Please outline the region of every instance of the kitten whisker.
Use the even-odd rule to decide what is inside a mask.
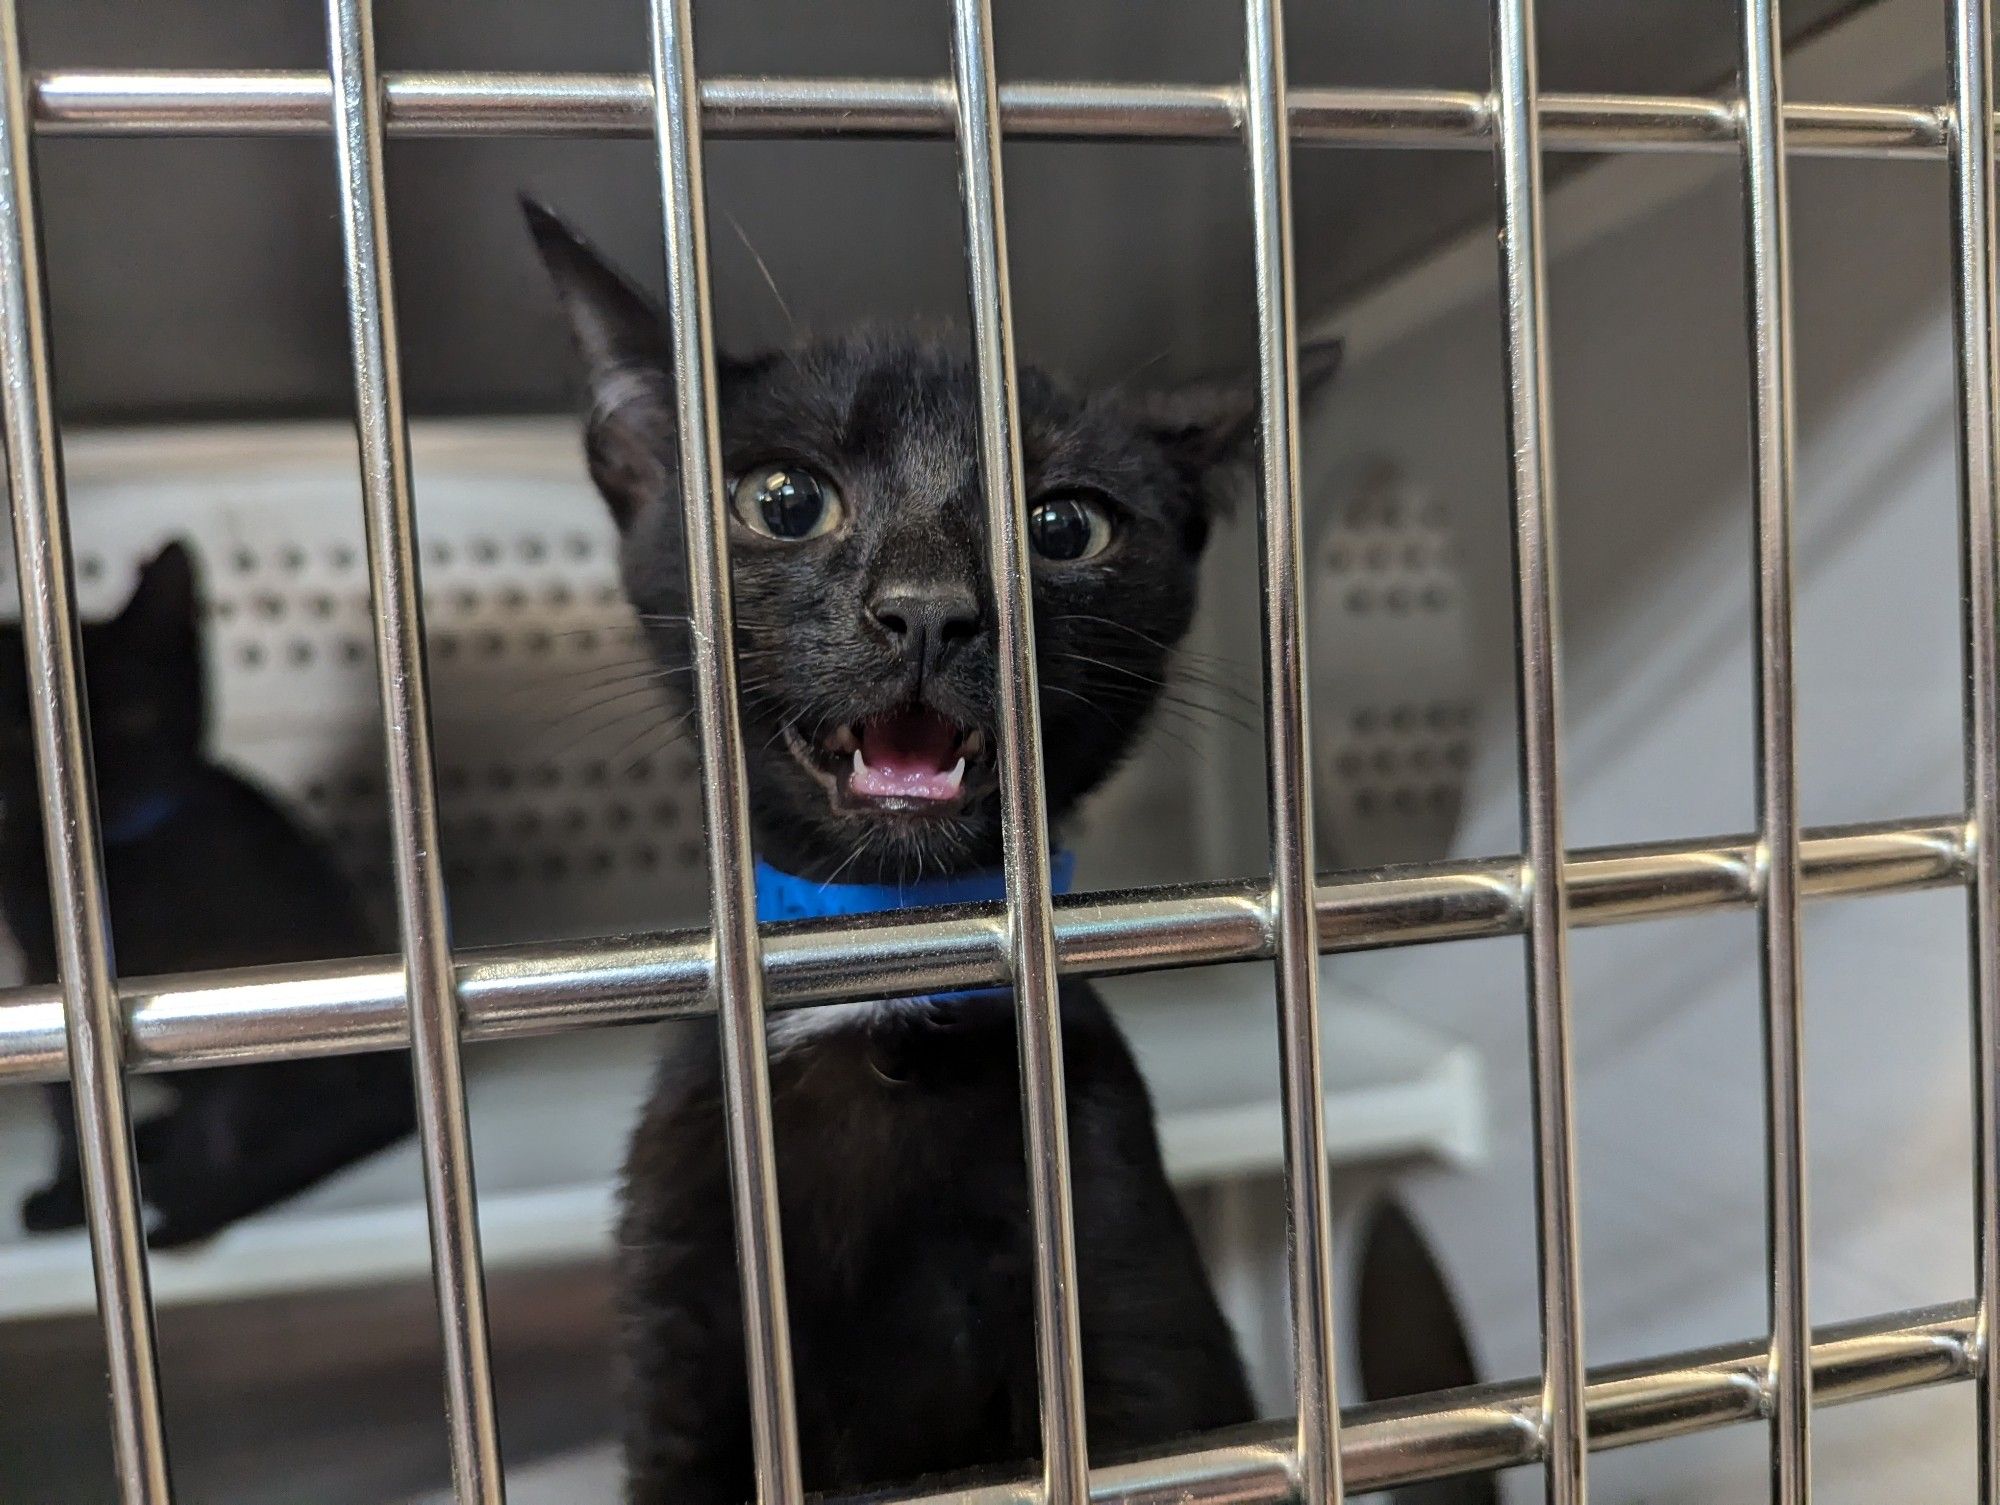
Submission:
[[[1065,695],[1080,702],[1111,725],[1122,728],[1122,724],[1101,701],[1062,686],[1044,683],[1042,687],[1045,691]],[[1198,759],[1206,763],[1211,760],[1187,738],[1176,730],[1162,725],[1156,719],[1151,730],[1156,734],[1168,737]]]
[[[723,214],[757,267],[786,321],[792,337],[796,340],[800,335],[800,328],[780,290],[763,256],[757,251],[737,217],[725,208]]]
[[[785,734],[795,725],[795,720],[788,718],[781,718],[778,727],[773,732],[761,745],[759,749],[760,753],[767,752],[784,738]]]
[[[686,739],[686,724],[694,717],[691,710],[680,715],[646,722],[603,758],[606,767],[628,778],[635,773],[641,756],[663,752]],[[656,745],[648,747],[649,739],[662,738]]]
[[[603,672],[570,679],[552,674],[544,678],[530,679],[510,687],[498,698],[499,705],[511,712],[532,698],[541,698],[566,690],[573,692],[568,700],[559,703],[574,706],[582,698],[594,692],[634,684],[642,680],[652,683],[664,683],[667,672],[643,664],[631,663],[607,669]],[[560,681],[552,685],[549,680]]]
[[[1212,716],[1248,731],[1259,730],[1255,724],[1235,709],[1214,705],[1194,697],[1181,687],[1169,681],[1146,680],[1144,676],[1134,674],[1129,677],[1157,687],[1151,695],[1143,695],[1133,686],[1121,683],[1102,684],[1092,687],[1115,704],[1143,711],[1147,706],[1178,707]],[[1245,709],[1263,710],[1261,699],[1245,705]],[[1203,684],[1194,687],[1217,690],[1222,687]]]
[[[1169,344],[1148,357],[1139,362],[1109,385],[1112,391],[1125,389],[1135,378],[1169,356],[1173,350],[1173,345]]]
[[[1260,733],[1261,727],[1246,715],[1178,694],[1164,693],[1157,698],[1156,703],[1162,710],[1182,713],[1192,720],[1196,719],[1196,714],[1207,716],[1250,733]]]
[[[552,638],[564,639],[596,634],[601,636],[616,634],[627,631],[633,627],[634,623],[631,613],[620,611],[608,615],[600,621],[576,626],[549,630],[547,635]]]
[[[1176,685],[1196,685],[1242,701],[1246,704],[1261,706],[1261,700],[1232,684],[1210,677],[1208,672],[1195,670],[1191,666],[1175,663],[1169,666],[1169,679],[1147,675],[1138,670],[1099,657],[1061,649],[1046,649],[1051,656],[1088,664],[1144,682],[1165,691]]]
[[[649,679],[641,682],[622,685],[616,684],[604,687],[590,699],[569,705],[545,719],[542,730],[548,730],[566,727],[581,719],[593,716],[598,712],[643,696],[653,696],[658,703],[660,687]]]
[[[1112,618],[1084,613],[1059,613],[1049,618],[1052,623],[1077,622],[1105,626],[1131,635],[1178,660],[1195,660],[1209,662],[1219,667],[1240,670],[1246,666],[1240,656],[1210,653],[1193,648],[1184,643],[1169,643],[1129,623]]]
[[[580,748],[638,720],[652,718],[655,725],[660,723],[663,708],[654,703],[635,706],[580,730],[559,748],[544,752],[539,746],[535,748],[536,755],[560,760],[570,757]]]
[[[1084,613],[1065,613],[1052,616],[1051,622],[1078,622],[1111,627],[1128,633],[1155,648],[1168,653],[1174,651],[1173,645],[1145,632],[1129,623],[1102,616]]]
[[[552,756],[566,756],[612,729],[623,725],[635,717],[660,714],[659,706],[647,703],[619,707],[595,708],[588,717],[574,717],[553,721],[535,730],[528,738],[522,750],[524,756],[537,759]]]
[[[839,877],[870,845],[873,837],[873,832],[865,830],[851,852],[821,883],[826,886],[835,883]]]

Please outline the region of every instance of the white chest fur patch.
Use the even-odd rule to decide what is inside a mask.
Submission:
[[[776,1054],[844,1033],[863,1031],[882,1014],[910,1004],[911,1000],[864,1000],[789,1009],[772,1013],[767,1020],[767,1047]]]

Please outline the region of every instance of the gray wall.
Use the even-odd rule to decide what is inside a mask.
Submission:
[[[342,412],[348,400],[332,175],[322,140],[48,141],[43,150],[45,216],[65,409],[75,415],[112,418]],[[1246,189],[1239,155],[1228,147],[1026,145],[1008,152],[1014,271],[1024,357],[1087,375],[1121,373],[1146,361],[1163,374],[1247,362],[1251,348]],[[545,408],[564,402],[565,350],[516,222],[513,193],[528,186],[567,209],[636,267],[651,273],[658,229],[650,154],[643,142],[407,142],[393,146],[389,178],[412,405],[426,413]],[[742,242],[753,242],[799,321],[818,327],[863,318],[959,321],[963,299],[953,158],[948,144],[719,143],[710,154],[720,330],[739,345],[783,337],[787,324]],[[1308,311],[1368,283],[1446,233],[1491,217],[1490,165],[1482,153],[1298,152],[1298,266]],[[324,67],[319,7],[249,0],[27,0],[32,66]],[[1229,81],[1239,72],[1240,7],[1222,0],[1007,0],[995,8],[1004,76]],[[947,7],[880,0],[706,0],[696,8],[705,70],[735,73],[940,75],[948,70]],[[384,0],[378,26],[385,67],[640,70],[645,46],[641,0],[553,0],[511,4]],[[1704,88],[1730,73],[1735,44],[1732,0],[1550,0],[1541,7],[1547,88]],[[1397,5],[1292,5],[1289,21],[1295,83],[1484,87],[1488,12],[1483,0],[1405,0]],[[1787,25],[1801,33],[1854,0],[1789,0]]]

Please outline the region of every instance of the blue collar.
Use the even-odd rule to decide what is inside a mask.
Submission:
[[[101,812],[100,819],[101,842],[107,846],[119,846],[138,842],[156,833],[180,811],[184,803],[183,794],[173,791],[155,790],[127,806]]]
[[[980,871],[898,884],[822,883],[784,873],[760,859],[755,861],[754,874],[757,896],[757,918],[763,922],[873,913],[947,904],[1005,900],[1004,875],[997,871]],[[1068,893],[1074,880],[1075,856],[1071,851],[1052,852],[1049,865],[1054,893]]]

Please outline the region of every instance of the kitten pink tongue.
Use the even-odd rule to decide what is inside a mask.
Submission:
[[[859,727],[859,750],[847,785],[853,793],[867,797],[947,801],[959,796],[965,764],[955,751],[959,735],[953,723],[925,709],[914,709],[868,720]]]

